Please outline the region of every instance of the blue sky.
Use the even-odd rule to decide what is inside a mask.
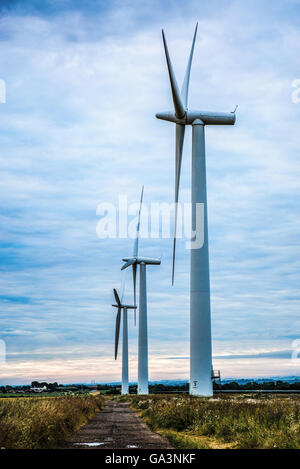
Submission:
[[[182,81],[195,23],[199,23],[190,87],[190,105],[194,108],[230,111],[239,103],[236,127],[206,128],[206,136],[214,366],[226,377],[299,375],[300,362],[290,360],[293,341],[299,339],[300,279],[300,192],[299,127],[300,105],[292,102],[292,81],[300,77],[300,1],[152,1],[1,1],[0,19],[0,78],[6,81],[7,103],[0,105],[1,204],[0,339],[6,342],[7,361],[0,364],[0,383],[22,383],[37,379],[57,380],[62,382],[119,380],[121,362],[112,360],[115,313],[111,308],[112,288],[121,284],[120,259],[132,252],[132,239],[98,240],[96,207],[100,202],[117,203],[120,194],[128,195],[129,204],[138,201],[141,185],[145,184],[145,202],[172,202],[174,180],[174,129],[172,125],[155,119],[155,112],[171,108],[171,97],[161,39],[161,28],[164,27],[178,80]],[[171,240],[141,239],[140,249],[144,255],[162,256],[162,266],[148,269],[150,379],[189,378],[189,254],[182,239],[178,241],[175,287],[171,287]],[[187,128],[184,150],[180,199],[189,202],[191,133]],[[130,320],[130,356],[131,378],[136,379],[137,329]],[[127,299],[131,294],[131,279],[128,272],[126,280]]]

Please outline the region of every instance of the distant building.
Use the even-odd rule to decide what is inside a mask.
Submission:
[[[47,387],[45,386],[41,387],[32,387],[31,386],[30,391],[33,392],[39,393],[47,391]]]

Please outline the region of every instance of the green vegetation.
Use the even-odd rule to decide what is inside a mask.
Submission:
[[[214,382],[214,390],[228,390],[247,391],[251,390],[262,391],[266,390],[277,391],[300,391],[300,380],[291,382],[279,380],[263,381],[257,381],[247,381],[243,383],[239,383],[234,381],[227,381],[221,384]]]
[[[83,384],[67,385],[58,384],[57,382],[52,383],[33,381],[30,385],[26,385],[12,386],[8,385],[4,386],[0,386],[0,397],[26,397],[31,396],[37,394],[45,396],[60,396],[68,394],[79,394],[88,393],[92,391],[97,389],[97,385],[87,385]]]
[[[36,394],[41,394],[44,396],[59,396],[67,394],[81,394],[96,390],[105,395],[116,395],[121,394],[121,384],[73,384],[65,385],[54,382],[53,383],[33,381],[30,385],[9,386],[11,385],[0,386],[0,397],[5,397],[30,396]],[[213,385],[215,392],[224,391],[244,391],[248,392],[252,390],[259,391],[282,391],[287,392],[292,391],[296,391],[300,392],[300,381],[296,377],[291,377],[290,381],[286,380],[285,381],[272,379],[268,381],[264,379],[263,380],[251,381],[244,379],[238,382],[226,380],[222,383],[214,381]],[[189,386],[188,382],[174,382],[170,381],[169,383],[149,383],[149,390],[150,394],[179,393],[188,394],[189,390]],[[137,394],[137,385],[133,384],[129,386],[129,394]]]
[[[133,408],[137,409],[153,430],[168,438],[175,447],[182,448],[279,448],[285,449],[294,448],[300,448],[300,397],[288,395],[284,397],[276,395],[268,396],[264,395],[260,396],[246,395],[229,395],[216,398],[199,398],[188,396],[178,396],[162,395],[117,397],[122,400],[130,400]]]
[[[282,391],[286,392],[291,391],[300,391],[300,381],[298,380],[285,381],[279,380],[253,380],[255,381],[241,380],[240,382],[234,381],[228,381],[226,380],[221,383],[217,381],[213,381],[213,387],[215,392],[222,391],[246,391],[248,392],[252,390],[259,391]],[[149,390],[150,394],[174,393],[181,393],[188,394],[189,390],[189,382],[175,383],[169,383],[171,384],[157,383],[149,383]],[[121,394],[121,385],[97,385],[97,390],[106,390],[105,394]],[[137,394],[137,385],[129,385],[129,394]]]
[[[104,407],[104,400],[101,396],[73,395],[74,396],[51,397],[12,398],[0,399],[0,448],[19,449],[53,448],[64,441],[67,437],[85,423],[98,411]]]

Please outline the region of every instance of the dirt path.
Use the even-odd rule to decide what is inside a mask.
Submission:
[[[63,449],[128,449],[132,448],[155,449],[168,449],[172,448],[169,442],[158,435],[152,432],[149,428],[126,403],[120,403],[116,401],[106,401],[106,406],[103,411],[97,413],[94,418],[77,432],[60,447]]]

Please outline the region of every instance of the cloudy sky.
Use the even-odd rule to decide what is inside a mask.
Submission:
[[[174,191],[174,125],[155,119],[155,112],[171,109],[171,97],[161,38],[161,27],[165,30],[178,81],[182,81],[195,24],[199,22],[190,87],[190,107],[218,111],[231,111],[239,104],[236,127],[206,128],[206,133],[214,368],[220,369],[223,377],[242,377],[299,375],[300,360],[292,360],[291,355],[299,339],[300,281],[300,137],[299,126],[300,108],[292,84],[300,75],[300,0],[294,0],[222,0],[150,0],[143,2],[136,0],[50,0],[0,1],[0,79],[6,82],[6,103],[0,103],[1,204],[0,339],[6,346],[6,361],[0,364],[0,384],[27,383],[35,379],[66,382],[119,380],[121,363],[112,359],[115,312],[111,309],[112,289],[126,282],[125,297],[131,302],[132,292],[130,272],[123,278],[120,271],[121,258],[132,253],[132,239],[99,239],[95,230],[100,219],[97,207],[104,202],[118,205],[119,195],[128,196],[128,204],[137,203],[143,183],[145,204],[172,202]],[[148,292],[150,379],[187,379],[189,375],[189,254],[184,241],[179,239],[175,285],[171,288],[171,258],[172,240],[143,238],[139,246],[143,255],[162,256],[161,267],[148,267]],[[190,198],[191,129],[187,129],[184,150],[180,198],[187,203]],[[136,379],[137,357],[137,329],[129,319],[131,380]]]

